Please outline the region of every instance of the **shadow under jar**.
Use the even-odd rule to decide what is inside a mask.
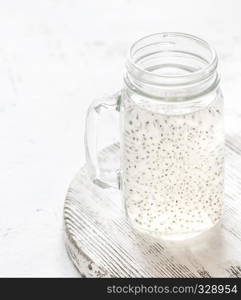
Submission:
[[[145,37],[134,43],[129,52],[121,95],[116,104],[116,97],[112,97],[113,104],[118,106],[120,113],[120,169],[119,169],[121,188],[127,214],[132,226],[139,231],[157,237],[176,240],[189,238],[201,233],[213,227],[221,219],[223,198],[224,133],[223,128],[223,98],[219,86],[219,77],[217,71],[217,56],[214,50],[204,41],[194,36],[181,33],[161,33]]]

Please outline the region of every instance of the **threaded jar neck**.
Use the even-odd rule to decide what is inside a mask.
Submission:
[[[134,43],[130,49],[126,65],[126,70],[125,81],[127,86],[139,93],[155,98],[160,98],[166,101],[183,101],[194,98],[214,90],[218,86],[219,78],[217,71],[218,58],[215,51],[206,41],[194,36],[182,33],[171,33],[159,33],[147,36]]]

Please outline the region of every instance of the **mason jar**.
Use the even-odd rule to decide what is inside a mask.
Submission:
[[[95,183],[104,188],[112,186],[119,187],[124,203],[126,214],[133,228],[143,233],[164,239],[180,240],[192,237],[206,231],[219,222],[222,214],[223,194],[224,146],[223,113],[223,99],[219,84],[220,78],[217,69],[218,58],[213,48],[205,41],[197,37],[182,33],[159,33],[147,36],[135,42],[131,47],[128,54],[123,88],[120,93],[93,103],[88,111],[86,123],[86,158],[90,176]],[[96,145],[93,141],[104,132],[98,134],[94,122],[101,122],[100,115],[106,111],[111,112],[115,118],[119,118],[120,126],[120,154],[107,173],[103,176],[98,163]],[[106,124],[106,131],[111,125]],[[121,164],[115,167],[117,161]]]

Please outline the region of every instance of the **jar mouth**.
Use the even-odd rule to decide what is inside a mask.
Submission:
[[[141,85],[145,84],[151,86],[174,87],[184,87],[196,85],[210,81],[218,77],[216,72],[218,60],[216,52],[207,42],[193,35],[176,32],[165,32],[161,33],[157,33],[146,36],[136,41],[131,47],[129,51],[126,65],[127,71],[127,75],[134,84]]]

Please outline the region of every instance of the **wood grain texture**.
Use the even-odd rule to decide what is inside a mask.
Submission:
[[[69,188],[65,202],[64,217],[66,240],[66,246],[70,257],[82,276],[91,277],[241,277],[241,204],[240,200],[241,192],[241,135],[227,135],[226,146],[225,202],[222,223],[208,232],[190,240],[175,242],[160,241],[140,234],[134,231],[126,219],[120,193],[110,189],[102,189],[90,181],[85,167],[83,167],[74,179]],[[118,150],[115,145],[104,150],[99,157],[103,163],[111,156],[115,156]]]

